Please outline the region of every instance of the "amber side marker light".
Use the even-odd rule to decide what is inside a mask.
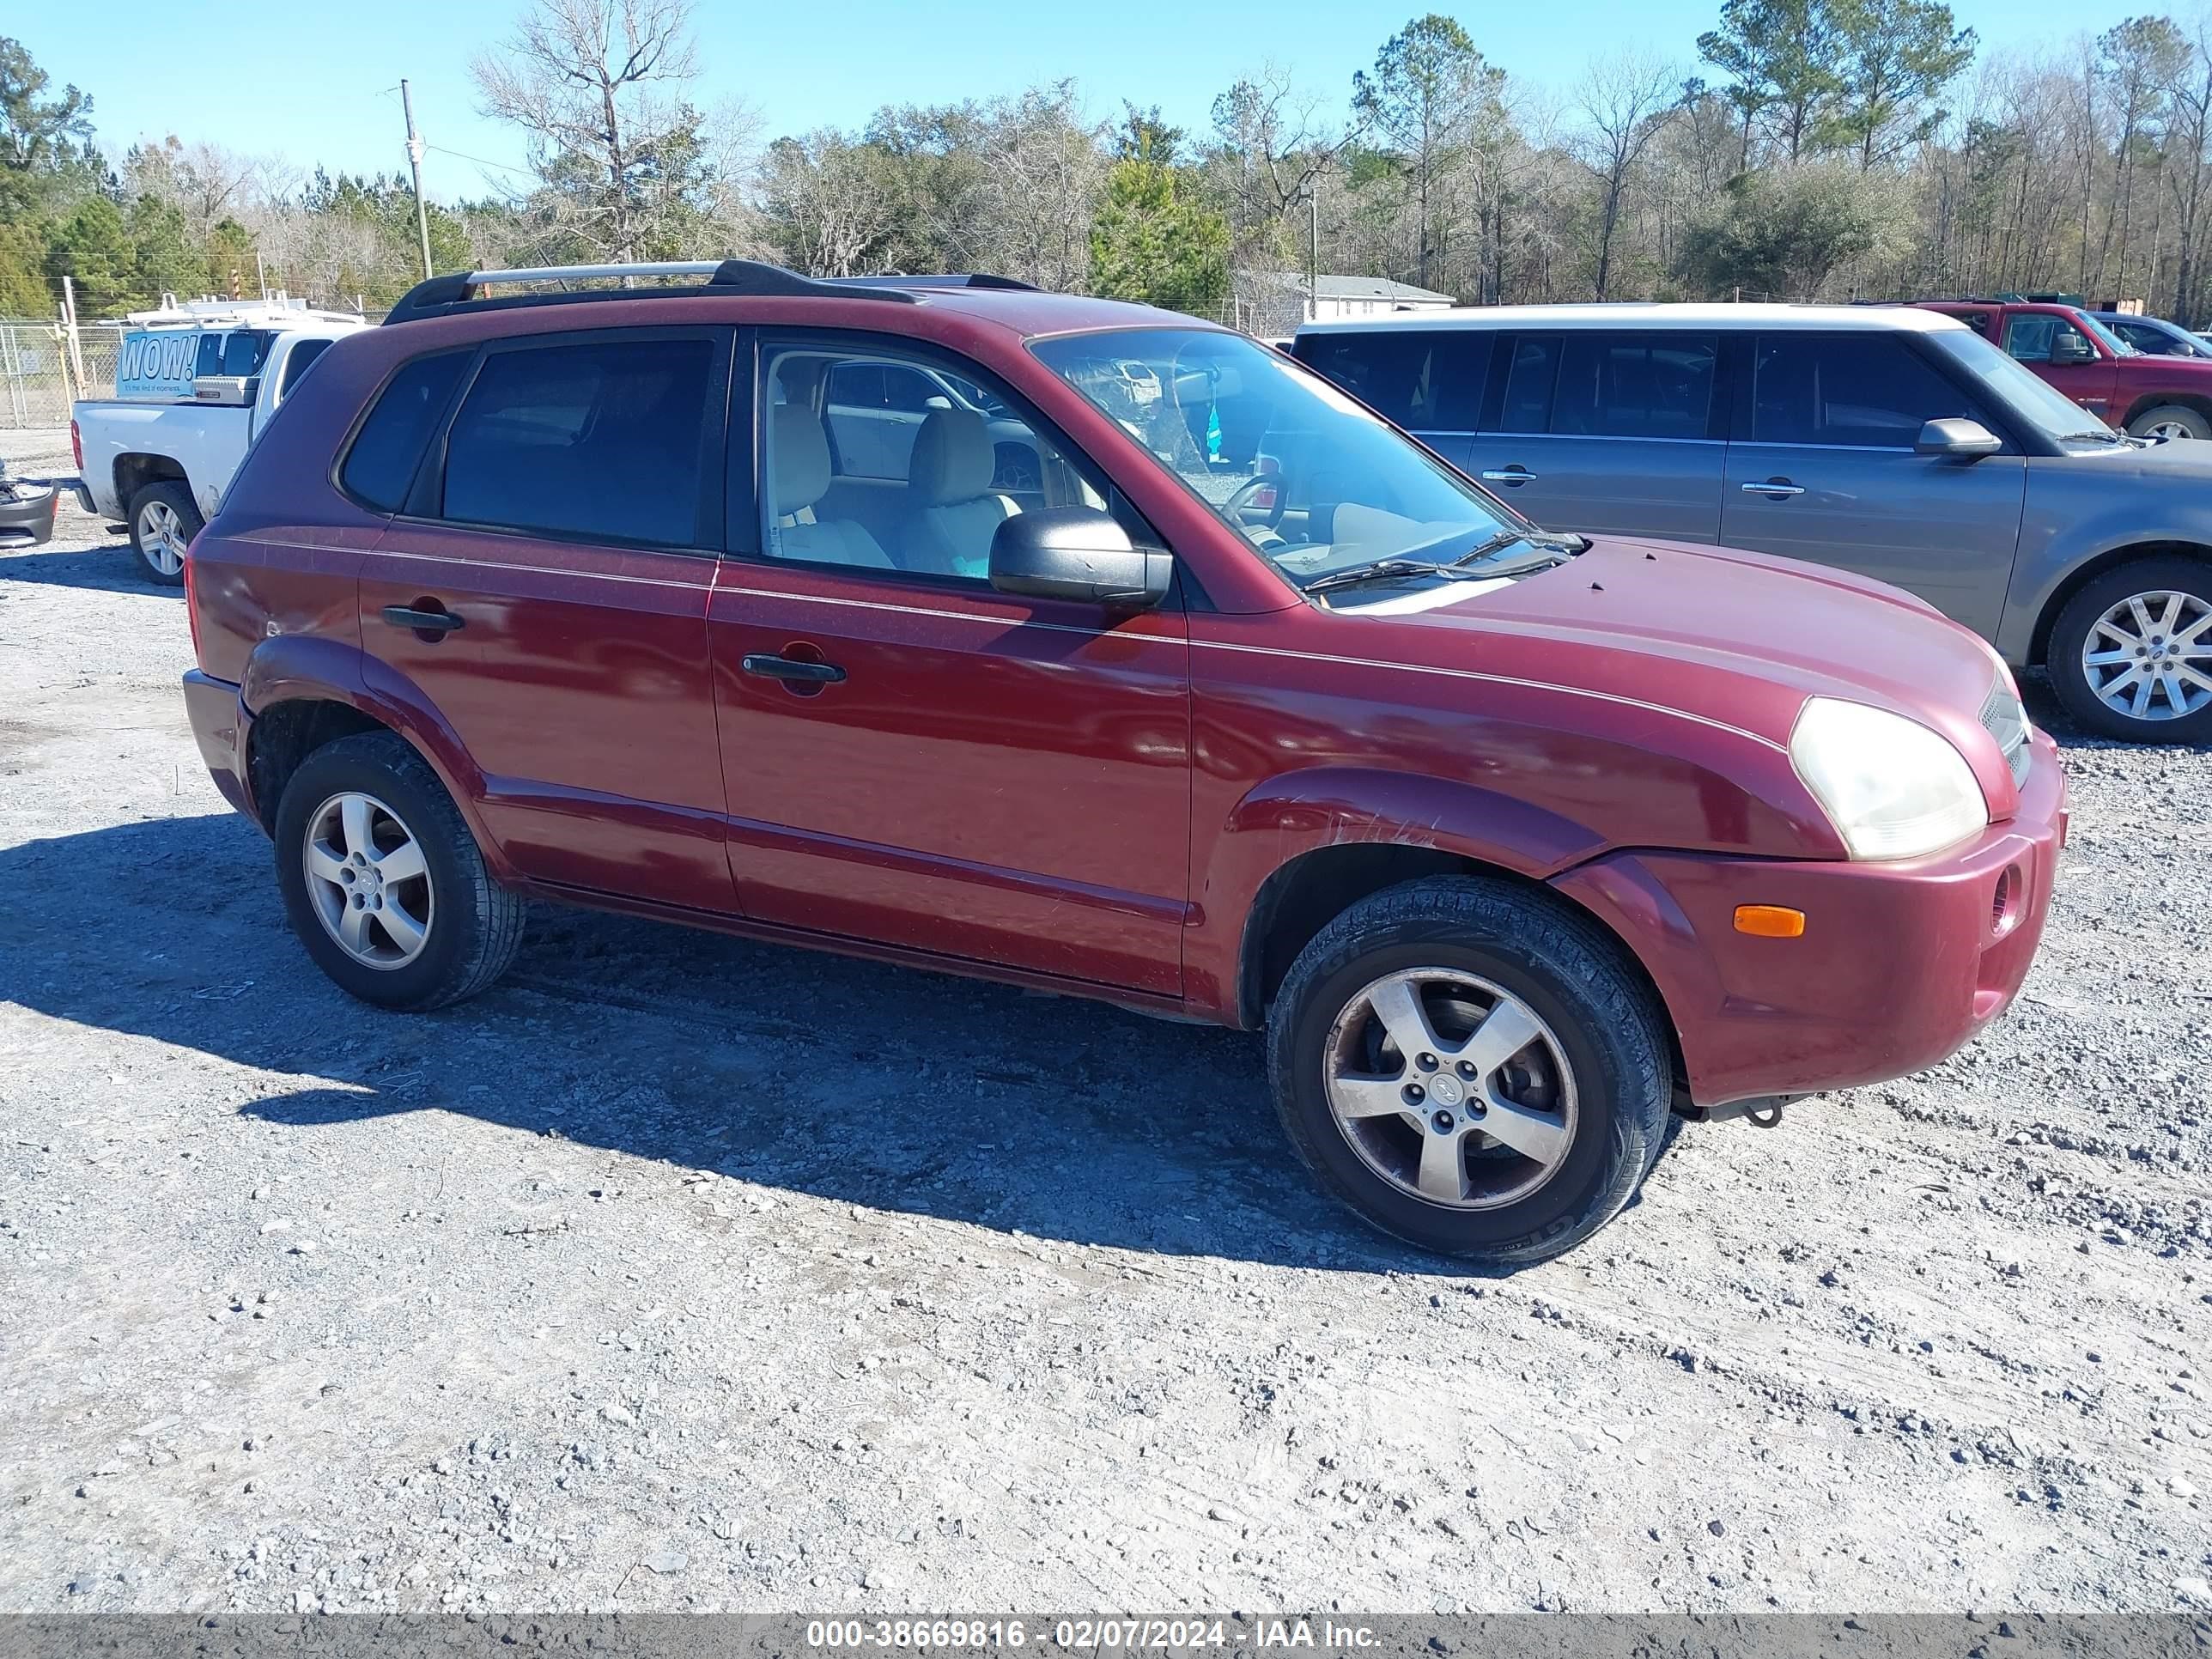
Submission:
[[[1793,939],[1803,936],[1807,920],[1802,911],[1786,907],[1760,904],[1737,905],[1734,912],[1734,926],[1738,932],[1753,936],[1779,939]]]

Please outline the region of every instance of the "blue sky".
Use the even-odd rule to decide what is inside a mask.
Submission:
[[[1126,98],[1185,125],[1203,126],[1212,94],[1272,57],[1339,103],[1383,40],[1426,4],[1313,0],[1207,5],[1188,0],[833,0],[816,4],[702,0],[697,14],[706,100],[739,96],[760,110],[768,136],[824,125],[856,125],[880,105],[981,98],[1073,73],[1094,114],[1111,116]],[[507,174],[461,155],[513,167],[523,155],[514,133],[477,115],[465,68],[471,53],[506,34],[517,4],[383,0],[342,21],[343,14],[261,0],[76,0],[76,3],[19,7],[0,31],[17,34],[58,82],[73,82],[94,96],[100,137],[112,153],[164,132],[350,172],[404,167],[398,80],[409,76],[427,143],[426,185],[438,198],[477,195]],[[1643,0],[1636,5],[1450,7],[1490,58],[1516,76],[1565,88],[1592,52],[1644,46],[1689,64],[1696,34],[1713,23],[1719,0]],[[2048,46],[2109,27],[2143,4],[2060,5],[2056,0],[1953,0],[1958,16],[1996,46]]]

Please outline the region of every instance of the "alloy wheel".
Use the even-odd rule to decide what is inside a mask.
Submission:
[[[1574,1142],[1578,1106],[1573,1073],[1557,1036],[1527,1003],[1492,983],[1452,969],[1399,970],[1372,982],[1348,1001],[1334,1024],[1323,1051],[1328,1101],[1346,1140],[1374,1172],[1413,1196],[1454,1209],[1496,1209],[1528,1196],[1557,1173]]]
[[[366,793],[349,792],[331,796],[308,819],[302,851],[307,894],[325,931],[353,959],[383,971],[404,967],[422,955],[434,920],[434,898],[428,870],[422,848],[406,824],[385,803]]]
[[[166,501],[155,501],[146,503],[138,514],[139,542],[143,558],[159,574],[173,577],[182,570],[189,538],[185,535],[180,514]]]
[[[2134,721],[2166,721],[2193,714],[2212,704],[2212,603],[2192,594],[2168,589],[2131,596],[2112,605],[2090,626],[2080,659],[2089,689],[2110,708]]]
[[[2184,422],[2171,420],[2154,422],[2146,428],[2140,435],[2155,440],[2170,441],[2194,439],[2195,434],[2190,426]]]

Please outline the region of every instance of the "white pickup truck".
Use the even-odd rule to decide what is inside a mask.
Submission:
[[[72,409],[71,437],[78,472],[75,493],[86,511],[126,526],[133,547],[154,580],[173,585],[182,581],[185,550],[220,501],[254,439],[307,368],[333,341],[366,325],[355,314],[312,310],[280,295],[258,301],[200,301],[179,304],[167,295],[160,310],[131,313],[118,363],[116,398],[77,402]]]

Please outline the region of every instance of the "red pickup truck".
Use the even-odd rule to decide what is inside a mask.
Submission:
[[[2136,353],[2088,314],[2072,306],[2036,302],[1946,301],[1918,302],[1964,321],[2106,422],[2140,437],[2212,439],[2212,360]]]

